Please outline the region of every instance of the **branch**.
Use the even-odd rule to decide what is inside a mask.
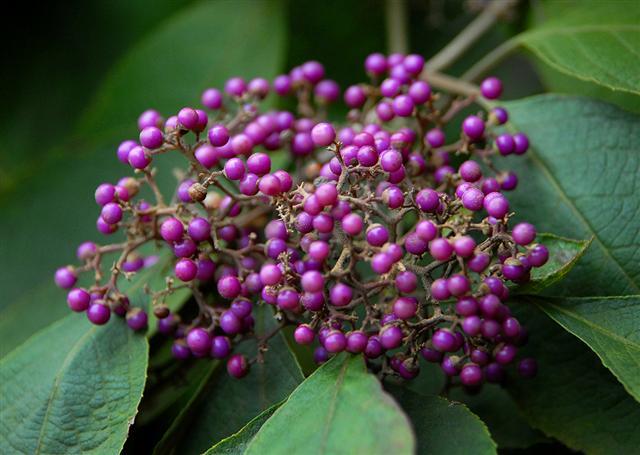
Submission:
[[[386,0],[385,7],[386,15],[387,46],[389,53],[396,53],[407,54],[409,50],[409,46],[407,34],[408,32],[408,10],[406,0]]]
[[[517,0],[492,0],[482,13],[475,18],[463,31],[438,53],[425,64],[425,71],[440,71],[448,67],[469,48],[485,33],[491,28],[501,15],[517,3]]]

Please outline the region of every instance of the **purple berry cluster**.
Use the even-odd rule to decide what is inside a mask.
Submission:
[[[549,255],[544,245],[535,243],[536,229],[529,223],[510,224],[512,213],[505,193],[518,185],[515,173],[499,171],[493,159],[528,151],[527,135],[502,132],[509,114],[501,107],[478,111],[458,121],[459,114],[479,97],[498,99],[503,88],[498,78],[486,78],[477,95],[462,97],[434,91],[422,75],[424,60],[420,55],[371,54],[364,63],[371,82],[350,86],[341,95],[350,109],[344,126],[322,120],[331,104],[340,99],[339,84],[326,78],[323,65],[310,61],[273,80],[231,78],[222,89],[210,88],[202,92],[201,107],[185,107],[166,119],[155,110],[144,111],[138,120],[139,138],[121,143],[116,157],[133,172],[116,183],[102,183],[94,192],[99,211],[97,230],[105,235],[121,232],[125,241],[102,246],[85,241],[76,252],[83,265],[62,267],[55,274],[56,285],[69,290],[67,300],[72,311],[85,312],[92,324],[106,324],[113,313],[124,317],[131,330],[145,330],[149,318],[144,309],[134,306],[120,289],[122,281],[158,260],[156,256],[143,257],[138,250],[147,243],[162,243],[176,256],[164,289],[148,292],[151,310],[158,319],[158,332],[174,338],[174,358],[205,357],[226,360],[230,376],[244,377],[277,331],[259,337],[255,359],[232,353],[237,343],[253,335],[255,305],[272,305],[279,328],[293,324],[296,343],[315,346],[314,359],[319,363],[342,351],[363,355],[373,370],[410,379],[419,374],[419,357],[440,365],[445,374],[469,388],[502,380],[528,335],[506,304],[510,287],[529,280],[531,268],[544,265]],[[156,184],[154,163],[166,153],[180,153],[186,160],[174,196],[168,202]],[[197,317],[185,321],[165,304],[166,297],[181,288],[189,288],[199,309]],[[296,113],[283,110],[260,111],[261,101],[271,94],[296,100]],[[525,378],[536,375],[535,359],[521,359],[516,370]],[[75,286],[81,272],[93,272],[92,283],[84,288]],[[119,253],[107,275],[102,269],[105,256]],[[275,164],[281,150],[290,155],[285,169]]]

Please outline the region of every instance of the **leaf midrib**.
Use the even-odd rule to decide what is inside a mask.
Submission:
[[[600,326],[585,318],[578,315],[577,313],[569,311],[562,306],[545,300],[545,303],[536,303],[536,305],[544,307],[544,306],[548,306],[565,315],[583,324],[596,332],[600,333],[609,338],[626,346],[629,346],[640,351],[640,344],[627,339],[613,332],[607,331],[604,327]]]
[[[326,443],[328,438],[328,434],[331,426],[330,423],[334,416],[337,405],[337,397],[340,391],[343,382],[346,375],[346,371],[348,367],[350,362],[348,357],[344,362],[339,372],[334,391],[330,404],[329,411],[326,418],[321,441],[321,445],[319,453],[324,454],[326,450]]]
[[[92,326],[87,332],[76,341],[66,356],[60,367],[56,373],[54,382],[47,401],[46,409],[35,450],[36,455],[40,453],[42,445],[42,441],[53,401],[58,392],[63,373],[66,369],[72,360],[74,360],[78,354],[81,347],[83,345],[86,338],[93,335],[97,329],[97,326]]]

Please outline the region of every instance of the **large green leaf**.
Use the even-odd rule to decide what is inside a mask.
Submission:
[[[539,362],[538,376],[533,380],[515,379],[510,384],[510,390],[522,408],[523,412],[533,426],[556,438],[575,450],[596,454],[635,453],[640,445],[640,433],[637,426],[640,421],[640,405],[625,390],[612,374],[601,364],[600,359],[580,341],[551,320],[534,305],[514,305],[514,312],[530,331],[530,341],[521,354],[525,356],[534,356]]]
[[[539,230],[571,238],[593,239],[590,248],[562,282],[561,286],[554,286],[552,290],[556,294],[584,296],[640,294],[640,229],[640,199],[637,192],[637,177],[640,166],[640,150],[639,117],[607,104],[583,98],[552,95],[544,95],[505,104],[511,115],[513,125],[519,130],[526,131],[533,147],[527,155],[507,160],[506,166],[516,170],[520,178],[519,187],[509,196],[518,217],[532,221]]]
[[[636,1],[619,1],[612,2],[585,2],[566,9],[563,14],[556,14],[549,21],[522,34],[517,39],[545,62],[557,70],[582,80],[594,82],[611,89],[640,94],[640,52],[640,8]]]
[[[323,454],[328,453],[383,453],[406,454],[413,453],[415,444],[409,421],[394,400],[385,393],[376,378],[368,372],[361,356],[342,354],[330,360],[315,372],[296,389],[286,401],[261,428],[245,450],[246,454],[287,453]]]
[[[496,445],[490,435],[486,425],[462,403],[449,401],[439,396],[421,394],[404,387],[388,385],[387,389],[394,396],[410,418],[415,430],[418,454],[496,454]]]
[[[205,455],[241,455],[245,450],[247,446],[262,426],[272,415],[282,403],[279,403],[272,406],[253,419],[248,423],[239,431],[231,436],[224,439],[205,452]]]
[[[53,272],[59,266],[72,261],[75,248],[83,240],[99,238],[94,225],[99,210],[93,199],[93,190],[102,181],[113,181],[132,172],[115,158],[115,150],[119,141],[136,135],[135,118],[145,108],[154,107],[169,115],[186,104],[196,102],[202,89],[209,85],[222,86],[226,78],[236,75],[273,77],[282,65],[284,40],[283,12],[279,1],[233,2],[220,1],[202,2],[184,9],[163,23],[156,32],[137,45],[112,71],[82,123],[73,141],[61,148],[55,157],[42,164],[43,174],[23,181],[15,191],[3,195],[0,202],[3,217],[0,226],[0,236],[11,241],[3,242],[3,253],[0,257],[0,287],[4,293],[0,308],[19,302],[12,310],[16,319],[25,321],[37,316],[24,331],[40,328],[64,315],[64,293],[56,290],[52,283]],[[175,180],[170,170],[173,164],[185,162],[166,156],[161,161],[166,165],[159,174],[160,184],[166,191],[175,188]]]
[[[511,196],[514,207],[518,207],[518,215],[533,222],[542,230],[573,238],[594,238],[591,247],[562,282],[546,290],[551,294],[586,297],[637,294],[640,288],[640,231],[640,201],[635,190],[640,159],[640,141],[638,117],[607,104],[582,98],[547,95],[506,104],[516,128],[529,134],[533,148],[526,156],[511,160],[509,165],[519,172],[521,185]],[[535,381],[516,381],[516,394],[525,414],[533,425],[574,448],[594,452],[606,452],[606,444],[610,444],[609,453],[617,448],[637,446],[636,430],[631,423],[639,418],[640,408],[585,345],[527,305],[515,305],[513,309],[523,315],[521,319],[530,330],[532,340],[530,350],[540,361],[541,374]],[[598,314],[592,322],[603,325]]]
[[[0,361],[0,394],[2,398],[0,436],[0,453],[119,453],[135,416],[144,386],[148,356],[148,346],[145,336],[133,333],[122,321],[114,320],[104,327],[92,326],[82,315],[72,314],[35,335],[19,348]]]
[[[538,305],[553,319],[588,345],[600,358],[605,366],[609,368],[623,384],[631,395],[640,401],[640,312],[640,296],[618,297],[560,298],[533,298],[527,297],[525,301],[531,301]]]
[[[225,368],[219,368],[206,377],[202,388],[177,419],[156,449],[156,453],[178,453],[182,454],[201,453],[218,441],[238,431],[250,420],[274,404],[286,398],[304,378],[295,358],[290,351],[282,334],[278,334],[268,342],[269,349],[265,354],[263,363],[258,362],[253,365],[248,376],[240,380],[232,378],[228,375]],[[276,327],[272,311],[270,307],[260,306],[254,309],[257,336],[262,336]],[[237,351],[245,354],[249,357],[255,357],[258,345],[252,341],[243,343]]]

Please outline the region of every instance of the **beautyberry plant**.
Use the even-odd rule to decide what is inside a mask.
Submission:
[[[191,357],[227,359],[227,373],[236,378],[247,376],[253,363],[262,361],[271,337],[286,325],[295,325],[294,342],[315,347],[314,358],[318,364],[343,351],[363,356],[372,371],[411,380],[419,374],[419,357],[440,365],[445,375],[472,390],[485,382],[501,383],[511,368],[525,378],[536,376],[536,359],[518,359],[518,348],[527,341],[527,331],[506,303],[511,288],[529,280],[532,268],[544,266],[550,254],[545,246],[536,242],[536,227],[525,222],[512,225],[513,213],[506,194],[518,186],[516,173],[499,171],[494,162],[504,156],[526,154],[529,144],[525,133],[509,134],[503,128],[509,112],[492,104],[502,93],[502,82],[493,76],[483,81],[480,94],[461,97],[434,91],[422,75],[425,62],[421,55],[370,54],[363,63],[370,80],[345,88],[342,98],[349,110],[344,124],[327,121],[328,107],[342,97],[339,85],[326,77],[323,64],[310,60],[273,80],[230,78],[222,90],[210,87],[201,94],[201,106],[187,106],[167,118],[155,110],[144,111],[138,119],[139,138],[122,142],[115,155],[130,171],[116,183],[101,183],[94,192],[99,211],[96,227],[105,237],[121,231],[125,241],[104,245],[84,242],[76,250],[80,265],[61,267],[55,274],[55,284],[66,290],[70,310],[85,313],[92,324],[103,325],[116,315],[135,331],[145,331],[150,310],[158,320],[158,331],[174,339],[172,352],[177,362]],[[148,301],[137,307],[121,289],[122,282],[157,261],[157,256],[142,257],[141,248],[148,243],[161,243],[175,258],[164,289],[148,290]],[[272,305],[277,329],[258,338],[258,351],[250,358],[233,352],[236,345],[253,335],[255,306]],[[155,162],[168,153],[181,154],[185,160],[173,198],[166,200],[157,184]],[[189,288],[198,307],[197,316],[187,319],[165,303],[168,296],[180,289]],[[271,91],[296,103],[296,110],[264,110],[260,106]],[[93,274],[86,287],[75,287],[82,273]],[[114,265],[105,271],[105,259],[117,252]]]

